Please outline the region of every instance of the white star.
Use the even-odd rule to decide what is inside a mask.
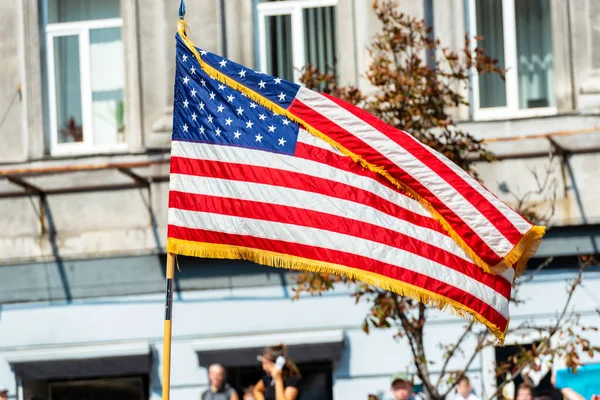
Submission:
[[[275,78],[274,80],[275,84],[280,84],[282,79],[280,78]]]
[[[279,96],[278,95],[280,101],[284,101],[286,96],[282,91]]]
[[[189,81],[190,80],[188,76],[186,76],[183,80],[184,84],[187,84]]]
[[[190,69],[191,74],[195,74],[196,69],[195,68],[193,65]]]
[[[273,116],[278,116],[279,114],[277,112],[273,112]]]
[[[259,117],[260,120],[265,120],[266,118],[267,117],[263,114],[260,114]]]
[[[271,125],[271,126],[268,127],[269,131],[270,132],[274,132],[276,128],[276,127]]]
[[[194,97],[195,97],[195,96],[197,92],[194,88],[191,90],[191,96]]]
[[[204,134],[205,129],[202,125],[199,130],[200,134]]]
[[[207,51],[203,50],[200,51],[201,55],[206,55],[207,53]]]
[[[266,83],[261,80],[259,83],[259,87],[262,89],[264,89],[266,84]]]
[[[185,62],[187,61],[187,55],[184,54],[182,57],[182,61]]]
[[[183,104],[185,108],[188,108],[189,102],[187,99],[185,100],[184,100]]]
[[[289,125],[290,121],[287,119],[283,119],[283,121],[282,121],[284,125]]]
[[[283,137],[279,139],[278,138],[279,144],[280,146],[284,146],[286,142],[286,141]]]
[[[221,131],[220,128],[218,128],[215,130],[216,136],[220,136]]]
[[[223,112],[224,108],[224,107],[223,105],[219,105],[218,108],[218,112]]]
[[[257,106],[257,104],[255,103],[250,103],[250,107],[252,108],[256,108]]]
[[[214,92],[211,92],[209,95],[211,100],[214,100],[215,99],[215,95]]]
[[[196,121],[197,117],[197,114],[196,116],[195,111],[191,116],[193,121]]]
[[[206,87],[206,82],[203,78],[201,81],[202,86]]]
[[[242,114],[244,111],[244,109],[240,106],[237,110],[237,115],[242,115]]]
[[[260,134],[260,133],[254,137],[257,139],[254,141],[258,142],[261,142],[262,138],[263,138]]]
[[[209,115],[208,118],[208,122],[211,123],[212,123],[213,119],[213,116]]]
[[[244,97],[247,97],[247,94],[243,92],[240,94]]]
[[[227,126],[230,126],[232,122],[232,119],[231,118],[227,118],[226,121],[225,120]]]
[[[235,139],[239,139],[239,138],[241,134],[239,131],[235,131],[234,134]]]
[[[227,98],[229,103],[233,102],[234,98],[234,97],[233,95],[229,95]]]
[[[225,89],[225,85],[221,84],[220,83],[218,87],[220,91],[221,90],[224,90]]]
[[[183,126],[183,130],[184,132],[188,132],[188,128],[187,124],[184,124]]]
[[[246,71],[242,69],[238,74],[239,74],[241,78],[245,77]]]
[[[219,64],[220,64],[221,68],[225,67],[227,63],[227,62],[228,61],[223,59]]]
[[[202,110],[204,110],[205,104],[202,102],[199,103],[199,108]]]
[[[252,128],[253,124],[253,122],[251,121],[247,121],[246,123],[246,127],[248,128]]]

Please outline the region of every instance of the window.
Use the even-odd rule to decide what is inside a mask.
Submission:
[[[258,14],[260,65],[261,71],[293,81],[298,81],[300,74],[298,70],[308,64],[318,67],[320,71],[330,71],[335,67],[336,47],[336,10],[337,0],[295,0],[291,1],[263,1],[258,4]]]
[[[49,119],[50,148],[52,153],[71,153],[114,150],[125,146],[124,61],[124,52],[121,34],[122,20],[120,16],[120,0],[43,0],[47,67],[47,88]]]
[[[495,74],[476,75],[473,81],[473,102],[475,119],[486,119],[543,115],[556,113],[554,86],[554,74],[550,9],[551,0],[470,0],[470,31],[484,38],[477,43],[489,55],[499,60],[499,65],[507,70],[505,81]]]

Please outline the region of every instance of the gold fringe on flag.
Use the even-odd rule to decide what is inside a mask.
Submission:
[[[408,186],[391,175],[385,168],[371,164],[363,158],[349,150],[279,105],[270,101],[254,91],[220,72],[208,64],[202,59],[195,46],[187,36],[187,23],[183,19],[178,22],[178,33],[189,49],[194,55],[205,72],[211,77],[226,85],[247,95],[250,99],[272,111],[285,116],[289,119],[301,125],[305,130],[334,147],[357,163],[366,168],[385,177],[398,188],[417,201],[430,212],[433,218],[442,225],[451,237],[466,253],[473,261],[477,265],[487,272],[493,274],[500,273],[511,267],[515,267],[516,275],[524,271],[527,261],[535,254],[545,232],[545,226],[532,226],[529,231],[525,233],[519,242],[498,264],[491,266],[480,258],[464,241],[460,236],[444,218],[430,203]]]

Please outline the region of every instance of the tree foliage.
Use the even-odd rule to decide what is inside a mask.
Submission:
[[[472,160],[492,161],[494,156],[484,148],[482,142],[456,126],[450,114],[451,110],[468,105],[467,93],[471,72],[498,74],[503,77],[504,73],[497,60],[487,56],[482,48],[472,46],[471,39],[465,34],[463,50],[457,51],[441,46],[424,22],[401,13],[393,1],[374,1],[373,8],[381,24],[381,31],[375,35],[369,49],[371,60],[365,75],[373,90],[366,94],[355,87],[338,86],[334,70],[320,71],[309,65],[303,69],[301,80],[306,86],[332,95],[359,106],[391,125],[410,133],[423,143],[443,154],[476,177]],[[444,399],[484,348],[496,345],[495,338],[486,330],[470,321],[456,343],[442,344],[443,358],[436,369],[439,378],[434,381],[429,371],[433,363],[427,357],[424,341],[424,330],[427,324],[429,310],[425,305],[409,298],[341,277],[325,274],[305,272],[297,275],[296,299],[301,293],[318,294],[334,289],[337,283],[350,284],[354,289],[352,295],[357,302],[366,301],[371,308],[363,323],[363,330],[368,334],[371,329],[393,329],[396,337],[406,339],[413,355],[413,365],[429,399]],[[560,353],[572,367],[578,364],[577,352],[582,350],[592,353],[596,350],[580,333],[578,315],[567,311],[574,292],[580,284],[583,269],[593,261],[582,260],[579,276],[568,286],[568,300],[554,324],[540,327],[529,321],[508,332],[514,334],[537,332],[538,336],[537,344],[530,349],[523,348],[510,362],[496,367],[497,376],[508,377],[506,384],[528,367],[535,369],[541,356],[553,356]],[[542,194],[554,185],[547,170],[545,179],[536,179],[538,187],[517,201],[519,210],[533,221],[541,216],[528,200],[533,193]],[[526,280],[515,280],[512,303],[517,305],[523,303],[518,295],[521,285],[532,278],[532,273]],[[458,370],[449,370],[449,366],[460,357],[463,366]],[[556,345],[556,337],[569,335],[568,344]],[[499,396],[504,385],[500,385],[493,397]],[[476,344],[466,349],[462,347],[467,342]],[[543,219],[549,218],[552,212],[546,212]]]

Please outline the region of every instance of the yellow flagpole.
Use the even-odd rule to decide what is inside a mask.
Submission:
[[[170,400],[170,383],[171,361],[172,323],[173,284],[174,274],[174,255],[170,253],[167,253],[166,274],[166,299],[165,314],[164,329],[163,352],[162,400]]]

